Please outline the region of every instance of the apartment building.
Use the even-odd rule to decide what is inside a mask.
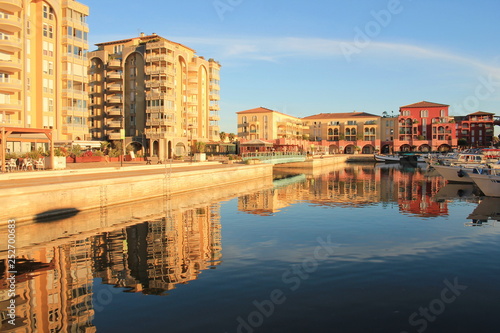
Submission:
[[[59,141],[70,140],[84,140],[88,138],[87,112],[87,61],[86,54],[88,47],[87,37],[89,30],[86,20],[89,13],[88,7],[75,1],[69,0],[59,2],[47,1],[8,0],[0,2],[0,126],[4,128],[4,149],[13,152],[27,152],[44,146],[47,150],[50,139]]]
[[[147,35],[142,34],[138,37],[96,44],[99,49],[89,53],[90,65],[90,119],[92,138],[99,140],[117,141],[124,140],[126,145],[133,144],[136,150],[144,149],[147,154],[163,159],[186,155],[196,141],[218,141],[219,136],[220,64],[212,59],[206,60],[201,56],[197,56],[194,50],[186,46],[166,39],[155,34]]]
[[[237,112],[238,124],[238,136],[240,139],[251,140],[257,139],[268,140],[283,139],[298,140],[302,140],[306,132],[306,126],[304,126],[303,121],[299,118],[276,111],[262,107]]]
[[[492,145],[494,133],[495,114],[482,111],[478,111],[464,116],[458,116],[454,117],[457,127],[458,140],[464,140],[467,146],[476,147],[488,147]]]
[[[325,152],[334,153],[354,153],[355,151],[365,153],[371,153],[380,148],[381,135],[380,131],[381,123],[381,116],[371,114],[363,112],[350,112],[346,113],[323,113],[302,118],[303,121],[308,125],[309,133],[308,133],[310,140],[318,142],[319,146],[323,147]]]
[[[424,101],[400,107],[398,119],[398,125],[396,131],[398,134],[395,138],[392,144],[393,151],[419,151],[423,152],[432,151],[446,151],[457,146],[457,141],[455,121],[453,117],[449,116],[449,105]]]

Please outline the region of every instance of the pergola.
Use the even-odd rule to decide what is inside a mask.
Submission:
[[[5,159],[6,147],[7,139],[12,135],[18,135],[21,137],[25,134],[44,134],[49,141],[50,145],[50,153],[51,165],[54,165],[54,144],[52,134],[53,129],[44,129],[28,128],[6,127],[1,127],[0,138],[0,155],[1,171],[4,172],[6,171],[5,166]]]
[[[243,153],[248,152],[252,149],[255,151],[263,152],[268,151],[268,149],[273,147],[275,145],[272,143],[268,142],[258,139],[253,139],[255,140],[248,141],[240,144],[242,154]]]

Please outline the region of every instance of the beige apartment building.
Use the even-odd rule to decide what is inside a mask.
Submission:
[[[240,139],[251,140],[259,139],[266,140],[287,139],[294,140],[303,140],[308,128],[302,119],[269,109],[262,107],[252,109],[238,112],[237,111],[238,131],[238,136]]]
[[[220,64],[212,59],[207,60],[195,54],[195,50],[154,34],[147,36],[142,33],[139,37],[97,44],[98,50],[89,53],[90,67],[90,119],[92,140],[124,141],[126,145],[133,145],[137,151],[145,147],[146,154],[163,159],[186,155],[196,142],[219,141],[219,132],[220,68]]]
[[[88,64],[86,54],[88,47],[87,37],[89,30],[86,19],[89,13],[89,7],[72,0],[59,1],[0,0],[0,120],[6,151],[15,152],[27,152],[41,147],[48,148],[50,138],[56,141],[77,140],[89,139],[87,121],[88,116],[87,73]]]

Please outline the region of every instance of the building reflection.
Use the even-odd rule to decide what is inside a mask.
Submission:
[[[216,203],[182,211],[169,212],[164,217],[112,230],[92,236],[76,236],[54,245],[36,246],[22,251],[16,261],[16,326],[10,325],[7,309],[10,299],[9,295],[7,259],[0,260],[0,317],[2,321],[0,332],[97,332],[92,322],[94,311],[92,304],[94,278],[101,278],[103,283],[125,288],[125,291],[156,295],[160,295],[173,288],[180,283],[184,284],[196,279],[203,270],[214,268],[220,264],[222,255],[220,213],[220,204]]]
[[[315,205],[335,207],[361,207],[378,203],[397,204],[401,212],[420,217],[434,217],[448,214],[447,201],[435,200],[435,196],[446,183],[441,177],[434,176],[424,169],[403,167],[398,165],[379,165],[367,164],[365,165],[347,165],[335,166],[322,173],[311,173],[312,170],[308,170],[277,168],[275,186],[273,190],[264,190],[253,194],[240,197],[238,206],[240,211],[253,214],[268,215],[275,213],[299,201],[307,201]],[[290,179],[288,186],[279,186],[284,179]],[[302,177],[297,177],[296,172],[303,172]]]

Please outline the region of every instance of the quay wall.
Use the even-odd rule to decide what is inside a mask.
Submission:
[[[33,250],[47,246],[58,246],[66,243],[70,240],[74,241],[84,239],[93,235],[105,232],[109,232],[135,224],[170,217],[177,212],[202,207],[206,207],[224,200],[230,200],[248,194],[252,194],[256,192],[273,188],[273,177],[269,175],[256,181],[252,180],[243,182],[233,183],[229,186],[218,186],[166,196],[162,196],[136,201],[130,203],[107,206],[80,212],[72,217],[46,222],[38,222],[22,223],[16,227],[16,247],[19,254],[28,254]],[[0,239],[7,239],[8,233],[7,228],[0,228]],[[7,251],[7,242],[0,242],[0,254]]]
[[[312,159],[307,160],[303,162],[299,162],[287,163],[286,166],[288,168],[314,168],[334,165],[349,162],[375,162],[373,155],[353,154],[355,155],[326,155],[322,158],[316,157]]]
[[[0,193],[0,198],[3,208],[0,212],[0,225],[6,225],[9,219],[14,219],[18,222],[37,220],[42,216],[49,216],[51,212],[65,210],[70,211],[82,211],[94,209],[102,209],[107,206],[128,203],[144,199],[178,194],[186,192],[194,192],[216,187],[257,180],[262,178],[267,179],[272,183],[272,165],[263,164],[259,165],[237,165],[220,168],[173,172],[145,175],[138,174],[134,176],[107,179],[103,177],[98,180],[87,180],[68,182],[61,184],[36,185],[35,180],[33,186],[15,187],[4,188]]]

